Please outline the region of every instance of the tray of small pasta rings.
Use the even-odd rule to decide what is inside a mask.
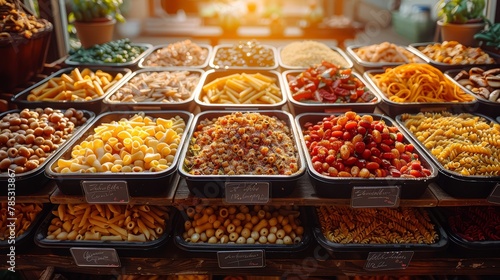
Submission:
[[[277,256],[281,253],[287,254],[300,252],[306,249],[312,238],[310,227],[307,222],[305,208],[296,206],[247,205],[202,206],[189,207],[179,212],[177,224],[174,234],[174,242],[180,249],[192,253],[212,253],[220,251],[259,250],[265,250],[265,257]]]
[[[34,238],[35,244],[41,247],[51,249],[57,254],[68,255],[71,247],[100,248],[114,248],[121,255],[138,256],[142,252],[150,254],[152,250],[157,249],[170,239],[173,217],[176,210],[167,206],[120,204],[96,204],[80,203],[78,204],[60,204],[52,207],[50,214],[45,218],[36,231]]]
[[[306,113],[298,115],[295,119],[299,134],[301,145],[304,152],[308,168],[308,173],[317,195],[321,197],[340,198],[350,198],[354,188],[393,186],[399,186],[400,198],[418,198],[424,193],[430,183],[436,180],[438,174],[438,170],[429,158],[399,126],[391,118],[377,114],[360,114],[350,111],[345,113],[332,114],[322,113]]]
[[[105,105],[103,102],[105,96],[111,92],[118,82],[130,75],[131,70],[127,68],[86,67],[76,66],[61,69],[39,82],[13,96],[11,101],[20,108],[26,108],[49,107],[63,109],[73,108],[92,111],[98,114],[106,110]]]
[[[474,113],[454,113],[446,112],[429,112],[413,114],[403,114],[396,117],[397,123],[414,139],[416,144],[421,147],[439,169],[438,184],[443,190],[452,196],[466,198],[485,198],[489,196],[500,180],[500,125],[490,118],[486,116]]]
[[[16,250],[16,253],[28,248],[32,245],[33,237],[38,226],[50,210],[51,206],[49,204],[35,203],[22,203],[18,202],[13,206],[9,206],[7,202],[1,202],[0,239],[0,252],[5,252],[9,253],[11,246],[15,246]],[[11,223],[14,220],[9,220],[9,218],[16,218],[13,227]],[[9,211],[14,211],[15,215],[11,215]]]
[[[381,101],[381,99],[371,86],[365,82],[361,75],[355,72],[350,68],[341,68],[329,62],[324,61],[321,63],[302,70],[286,70],[282,74],[288,101],[290,105],[290,109],[295,115],[307,112],[343,112],[347,111],[366,112],[374,112],[375,108]]]
[[[500,57],[498,55],[484,50],[479,47],[474,47],[466,46],[456,41],[445,41],[443,42],[427,42],[410,44],[409,47],[414,53],[418,55],[427,63],[443,71],[466,66],[489,67],[496,64],[500,64]]]
[[[381,42],[383,43],[368,45],[351,45],[346,48],[346,52],[354,63],[354,68],[361,73],[369,70],[384,69],[382,68],[393,67],[407,63],[421,63],[425,61],[413,52],[414,51],[407,46],[402,46],[387,42]]]
[[[472,254],[475,256],[485,257],[487,255],[497,255],[500,248],[500,234],[498,229],[500,226],[500,207],[492,206],[469,206],[439,207],[436,213],[449,237],[450,242],[450,246],[449,250],[457,254]]]
[[[166,191],[173,187],[171,183],[176,174],[177,165],[179,160],[179,150],[184,144],[193,115],[185,111],[115,111],[100,114],[45,166],[45,175],[55,181],[59,190],[64,194],[73,195],[79,195],[83,194],[82,184],[92,184],[105,181],[107,185],[112,184],[126,185],[129,196],[143,196],[156,195]]]
[[[134,72],[129,76],[124,79],[115,87],[113,91],[106,95],[103,101],[109,109],[113,111],[128,110],[132,111],[149,110],[182,110],[190,112],[194,111],[195,104],[193,100],[195,95],[200,89],[202,85],[202,79],[204,71],[199,69],[158,67],[138,70]]]
[[[285,197],[291,194],[306,169],[303,155],[298,143],[298,138],[292,115],[284,111],[271,110],[245,111],[207,111],[197,114],[193,121],[186,145],[182,148],[178,174],[185,179],[188,188],[193,195],[200,197],[225,197],[226,186],[231,185],[230,190],[234,190],[244,185],[256,185],[260,191],[259,195],[267,196],[267,198],[278,197]]]
[[[458,69],[454,69],[446,71],[445,74],[460,84],[463,90],[477,97],[477,112],[492,117],[499,115],[500,105],[500,67],[496,66],[489,69],[482,67],[473,67]]]
[[[48,161],[70,141],[80,130],[91,122],[95,116],[94,112],[83,110],[77,110],[73,108],[65,109],[54,109],[50,107],[45,108],[25,109],[17,109],[5,112],[0,114],[0,169],[1,195],[7,196],[7,192],[14,186],[16,195],[23,195],[35,192],[48,181],[44,174],[44,168]]]
[[[365,80],[378,92],[383,101],[378,105],[385,113],[392,117],[396,116],[403,113],[415,113],[427,111],[440,111],[447,110],[459,112],[468,111],[475,111],[477,103],[477,98],[473,95],[463,90],[457,82],[445,75],[440,70],[433,66],[425,63],[407,63],[391,68],[376,70],[369,70],[364,73]]]
[[[319,244],[326,249],[332,258],[367,259],[369,252],[404,251],[414,251],[412,259],[434,256],[448,247],[449,237],[433,212],[426,208],[412,207],[384,208],[354,208],[347,206],[331,206],[320,206],[312,209],[312,216],[315,221],[313,233]]]
[[[248,110],[281,110],[286,103],[286,96],[280,73],[274,70],[250,69],[231,69],[215,70],[211,69],[204,74],[203,81],[203,86],[196,93],[194,100],[196,104],[200,107],[201,111],[214,110],[242,110],[246,108]]]

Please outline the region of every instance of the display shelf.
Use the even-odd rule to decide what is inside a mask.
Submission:
[[[488,202],[486,198],[456,198],[451,196],[445,192],[442,188],[435,184],[430,187],[432,192],[438,201],[438,206],[496,206],[494,205],[500,206],[500,205]]]
[[[50,197],[55,190],[56,188],[55,182],[49,181],[48,183],[41,187],[35,192],[30,194],[16,195],[15,198],[16,203],[50,203]],[[7,201],[8,198],[5,196],[0,196],[0,201],[2,202]]]
[[[163,206],[171,206],[174,198],[180,178],[178,175],[174,175],[171,183],[171,187],[161,194],[153,197],[149,196],[143,197],[130,197],[129,204],[143,204]],[[85,197],[80,195],[69,195],[63,194],[57,187],[50,197],[50,202],[54,204],[71,204],[86,203]]]
[[[297,185],[290,196],[281,198],[271,198],[271,204],[278,205],[318,206],[323,205],[351,205],[351,199],[341,198],[323,198],[317,196],[307,173],[298,180]],[[173,204],[176,206],[189,206],[201,204],[210,205],[220,205],[225,204],[224,199],[220,198],[201,198],[191,194],[185,180],[181,178],[174,199]],[[438,205],[438,200],[431,190],[428,187],[421,197],[413,199],[401,199],[400,206],[409,207],[434,207]],[[335,186],[331,185],[333,189]],[[210,195],[205,196],[210,197]]]

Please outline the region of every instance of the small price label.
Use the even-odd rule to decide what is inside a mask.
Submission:
[[[366,208],[389,207],[398,207],[400,202],[400,187],[398,186],[374,187],[356,186],[352,188],[351,199],[351,207],[356,208]]]
[[[115,249],[111,248],[93,248],[71,247],[70,251],[77,266],[94,267],[121,267],[120,260],[117,253]]]
[[[395,270],[406,269],[409,265],[414,253],[413,251],[390,251],[388,252],[370,252],[364,267],[365,270],[377,271],[380,270]]]
[[[225,202],[229,204],[267,204],[270,200],[270,190],[269,183],[265,182],[225,182]]]
[[[265,267],[265,255],[263,250],[241,250],[239,251],[217,252],[218,263],[220,268],[224,269],[235,268],[260,268]]]
[[[500,183],[498,183],[493,190],[489,196],[488,195],[487,201],[494,204],[500,204]]]
[[[87,203],[104,204],[108,204],[112,203],[119,204],[124,204],[128,203],[130,199],[128,190],[127,181],[82,181],[81,184]]]

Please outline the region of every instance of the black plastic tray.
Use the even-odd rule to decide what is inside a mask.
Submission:
[[[286,103],[286,94],[284,90],[285,87],[281,78],[281,74],[275,70],[260,70],[253,68],[246,69],[222,69],[218,70],[212,69],[205,72],[200,90],[196,92],[194,99],[195,103],[199,106],[201,111],[218,110],[281,110]],[[280,90],[282,95],[281,101],[274,104],[226,104],[208,103],[204,102],[200,99],[203,92],[203,86],[217,79],[235,74],[243,74],[241,73],[253,74],[260,73],[266,76],[276,79],[276,84]]]
[[[490,117],[494,117],[498,115],[500,111],[500,103],[487,100],[479,95],[474,93],[465,87],[461,85],[459,86],[466,92],[473,95],[477,98],[477,104],[472,111],[480,113],[486,115]],[[448,70],[444,74],[454,81],[454,77],[461,71],[464,70],[468,72],[472,67],[468,67],[470,68]]]
[[[284,244],[234,244],[230,243],[224,244],[218,243],[214,244],[197,242],[199,243],[192,243],[184,240],[182,236],[184,232],[184,223],[186,220],[185,214],[179,213],[173,235],[174,242],[181,250],[191,253],[215,253],[219,251],[259,250],[264,250],[266,258],[274,256],[268,254],[278,254],[273,257],[280,257],[280,254],[286,254],[289,256],[294,253],[298,253],[306,250],[311,242],[313,238],[310,225],[307,218],[308,211],[304,207],[300,207],[300,219],[304,228],[304,232],[301,241],[298,243],[288,245]]]
[[[423,42],[419,43],[414,43],[409,45],[410,49],[427,63],[443,71],[449,70],[454,68],[468,66],[472,67],[473,66],[484,68],[485,67],[490,67],[495,64],[471,64],[461,65],[444,63],[436,61],[432,59],[420,51],[418,48],[439,43],[437,42]],[[500,57],[493,53],[483,50],[486,53],[496,61],[495,65],[496,64],[500,64]]]
[[[38,228],[40,224],[45,218],[48,213],[53,206],[50,204],[43,204],[42,209],[37,215],[34,221],[30,225],[24,233],[15,238],[15,244],[9,244],[9,240],[0,241],[0,252],[5,252],[9,253],[11,246],[15,246],[15,252],[18,253],[22,250],[28,250],[32,244],[33,239],[35,232]]]
[[[282,77],[287,98],[290,105],[290,109],[294,115],[310,112],[338,113],[341,112],[354,111],[360,113],[373,113],[375,109],[380,103],[382,99],[377,91],[374,90],[372,85],[368,84],[362,76],[355,72],[351,73],[362,82],[365,86],[375,97],[374,102],[332,103],[304,102],[295,100],[289,86],[288,75],[298,76],[304,70],[287,70],[282,73]]]
[[[169,66],[165,66],[171,68],[179,67],[183,68],[188,67],[192,69],[192,68],[203,69],[207,67],[209,63],[210,58],[212,54],[213,49],[211,45],[207,44],[196,44],[202,48],[207,50],[207,56],[203,64],[199,65],[181,66],[174,66],[176,65]],[[160,45],[156,45],[149,49],[145,55],[141,58],[138,64],[138,67],[147,69],[151,68],[155,68],[158,66],[151,66],[145,65],[144,61],[148,59],[149,56],[153,53],[169,46],[171,44],[162,44]]]
[[[176,213],[174,211],[170,211],[170,216],[169,221],[166,221],[164,232],[158,239],[144,242],[123,241],[97,240],[84,240],[80,241],[72,240],[56,240],[46,239],[47,233],[52,220],[55,216],[52,214],[47,215],[46,217],[38,227],[34,236],[34,241],[37,246],[50,249],[54,254],[61,255],[70,255],[70,248],[74,247],[95,248],[114,248],[120,256],[128,256],[132,257],[149,255],[166,243],[171,239],[172,223],[173,217]],[[52,209],[57,211],[57,205]]]
[[[195,105],[193,100],[195,95],[200,91],[203,84],[204,71],[200,69],[162,67],[156,68],[149,67],[135,71],[117,84],[109,94],[106,95],[103,101],[109,110],[114,111],[124,111],[128,110],[132,111],[149,110],[182,110],[190,112],[193,112]],[[149,102],[151,101],[143,102],[119,101],[112,101],[111,97],[137,75],[144,73],[157,72],[163,72],[165,71],[174,72],[183,71],[187,71],[191,73],[198,73],[200,76],[200,80],[197,86],[192,92],[190,97],[185,100],[178,102]]]
[[[436,226],[436,231],[439,236],[439,240],[434,244],[400,243],[402,244],[357,244],[355,243],[343,244],[332,242],[326,238],[322,231],[316,209],[312,209],[311,215],[314,220],[314,224],[313,233],[319,245],[325,249],[333,259],[367,259],[369,252],[376,252],[401,251],[414,251],[413,258],[419,258],[434,257],[439,253],[446,250],[449,244],[448,236],[441,224],[432,211],[429,211],[429,215],[433,224]]]
[[[105,92],[103,96],[87,101],[63,101],[59,102],[55,101],[28,101],[27,98],[31,91],[37,87],[47,82],[52,78],[59,77],[63,74],[69,74],[73,69],[78,68],[80,71],[86,68],[78,66],[79,67],[71,67],[62,69],[52,74],[46,78],[32,86],[22,91],[11,98],[11,101],[16,104],[20,108],[26,108],[49,107],[63,109],[74,108],[84,110],[90,110],[97,114],[101,113],[106,109],[103,102],[104,98],[108,94],[117,86],[119,82],[112,86]],[[93,71],[102,70],[115,75],[119,73],[124,74],[122,79],[126,79],[131,72],[131,70],[127,68],[107,68],[104,66],[99,67],[87,67]]]
[[[44,174],[45,167],[50,160],[57,155],[58,152],[65,148],[68,143],[95,118],[95,114],[90,111],[82,110],[87,118],[87,122],[81,126],[75,129],[70,138],[63,143],[47,157],[47,159],[36,168],[27,172],[19,174],[15,174],[15,195],[25,195],[33,193],[44,186],[49,180]],[[8,179],[10,178],[8,173],[6,172],[0,174],[0,195],[6,196],[8,191]],[[0,114],[0,118],[10,113],[17,113],[23,110],[12,110]]]
[[[365,79],[378,94],[382,99],[378,107],[391,117],[392,117],[405,113],[414,113],[430,111],[444,111],[446,110],[454,112],[469,112],[474,111],[477,105],[477,99],[473,94],[475,100],[468,102],[408,102],[402,103],[391,101],[380,89],[375,83],[371,77],[372,75],[384,73],[384,70],[369,70],[362,75]],[[458,85],[452,78],[446,77],[453,82]]]
[[[421,150],[423,150],[428,157],[439,170],[439,175],[436,182],[445,192],[454,197],[463,198],[485,198],[489,196],[495,187],[500,181],[500,176],[465,176],[455,172],[450,171],[444,168],[442,164],[438,161],[436,157],[431,154],[429,150],[425,148],[404,125],[401,119],[401,114],[395,118],[395,119],[398,124]],[[472,115],[481,116],[494,123],[494,120],[486,116],[478,114],[471,113]]]
[[[285,111],[267,110],[263,110],[258,113],[269,116],[275,116],[279,119],[285,121],[289,127],[297,147],[297,154],[299,169],[295,174],[289,175],[192,175],[185,171],[183,164],[179,164],[179,175],[185,179],[188,188],[193,195],[200,197],[225,197],[225,183],[231,182],[269,183],[270,197],[285,197],[291,194],[297,185],[297,183],[305,172],[306,168],[303,154],[298,143],[298,135],[295,127],[293,123],[293,118],[291,114]],[[191,139],[195,128],[202,119],[210,119],[219,117],[229,115],[237,111],[207,111],[196,115],[192,123],[192,127],[188,139]],[[181,152],[180,162],[183,163],[188,154],[190,145],[186,143]]]
[[[107,123],[113,121],[118,121],[122,118],[130,118],[138,112],[130,111],[115,111],[101,114],[79,134],[46,165],[45,172],[46,176],[55,181],[59,190],[64,194],[71,195],[79,195],[84,194],[80,183],[83,181],[126,181],[128,190],[130,196],[148,196],[160,194],[174,186],[171,185],[172,180],[175,176],[180,155],[178,150],[170,167],[163,171],[154,173],[148,172],[107,173],[58,173],[53,171],[53,166],[57,164],[58,159],[62,158],[67,159],[71,158],[71,150],[88,136],[93,134],[93,129],[103,123]],[[178,115],[183,118],[186,124],[186,128],[181,138],[179,148],[184,144],[193,116],[192,114],[184,111],[147,111],[144,116],[168,118]]]
[[[384,186],[400,186],[400,198],[417,198],[422,196],[429,184],[437,179],[438,174],[438,170],[431,162],[424,152],[415,146],[415,152],[419,155],[422,166],[430,170],[432,174],[428,177],[414,178],[402,178],[390,177],[380,178],[338,177],[331,177],[320,174],[313,168],[310,155],[305,145],[305,141],[302,133],[302,129],[305,123],[309,122],[314,124],[326,117],[333,114],[319,113],[306,113],[298,115],[295,119],[297,128],[299,131],[300,143],[307,162],[308,169],[308,173],[311,179],[312,184],[318,196],[330,198],[351,198],[353,187]],[[374,117],[374,120],[383,120],[389,126],[395,126],[404,135],[405,143],[415,143],[404,130],[391,119],[385,116],[377,114],[367,114]]]
[[[346,62],[346,66],[341,66],[341,68],[352,68],[354,64],[353,63],[353,62],[345,52],[341,49],[337,47],[331,46],[330,48],[334,51],[338,53],[345,61]],[[283,62],[281,54],[282,50],[285,46],[282,46],[277,49],[278,59],[279,66],[284,69],[306,69],[309,67],[296,66],[288,65]]]

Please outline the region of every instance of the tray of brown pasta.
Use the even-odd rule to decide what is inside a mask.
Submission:
[[[79,195],[83,194],[82,184],[92,184],[106,181],[107,185],[111,184],[126,185],[129,196],[146,196],[159,194],[169,190],[172,186],[172,181],[175,176],[179,157],[179,149],[183,146],[193,115],[185,111],[175,111],[117,111],[105,113],[98,116],[46,165],[45,172],[46,176],[54,180],[62,193],[72,195]]]
[[[230,185],[233,190],[238,189],[240,185],[256,186],[264,192],[258,196],[271,197],[283,197],[292,193],[296,186],[297,182],[305,172],[306,168],[302,151],[299,147],[297,134],[292,115],[286,111],[268,110],[258,111],[205,111],[195,116],[186,145],[182,148],[178,174],[185,179],[190,192],[199,197],[225,197],[226,187]]]
[[[314,235],[319,244],[334,258],[367,259],[369,252],[408,251],[413,251],[413,258],[420,258],[434,256],[448,247],[448,236],[433,213],[425,208],[400,207],[396,208],[352,208],[348,206],[320,206],[313,209],[312,215],[316,223],[313,230]]]
[[[404,113],[415,113],[427,111],[442,111],[446,110],[462,112],[465,111],[474,111],[476,108],[477,98],[473,95],[464,91],[457,82],[445,75],[438,69],[426,63],[410,63],[383,70],[369,70],[364,73],[365,80],[378,92],[383,101],[378,105],[385,113],[392,117]]]
[[[35,234],[34,241],[39,247],[52,249],[56,254],[69,254],[72,247],[104,248],[115,248],[120,255],[127,255],[136,256],[143,251],[148,253],[166,243],[170,238],[174,209],[166,206],[121,204],[95,204],[81,203],[79,204],[60,204],[53,207],[51,212],[40,225]]]
[[[212,110],[240,110],[244,109],[253,110],[281,110],[286,103],[286,96],[280,73],[274,70],[250,69],[241,70],[229,69],[224,70],[208,70],[203,77],[203,86],[196,93],[194,100],[196,104],[200,107],[201,111]]]
[[[417,145],[424,149],[434,163],[439,168],[438,185],[446,192],[454,197],[477,198],[487,198],[494,188],[500,181],[500,125],[488,117],[478,114],[466,113],[454,114],[450,112],[427,112],[415,114],[403,114],[396,117],[396,121],[416,140]]]
[[[97,114],[101,113],[106,109],[103,102],[105,96],[111,92],[119,81],[131,74],[131,70],[127,68],[86,67],[78,67],[80,66],[61,69],[39,82],[13,96],[11,101],[16,104],[21,108],[26,108],[49,107],[63,109],[73,108],[92,111]]]

